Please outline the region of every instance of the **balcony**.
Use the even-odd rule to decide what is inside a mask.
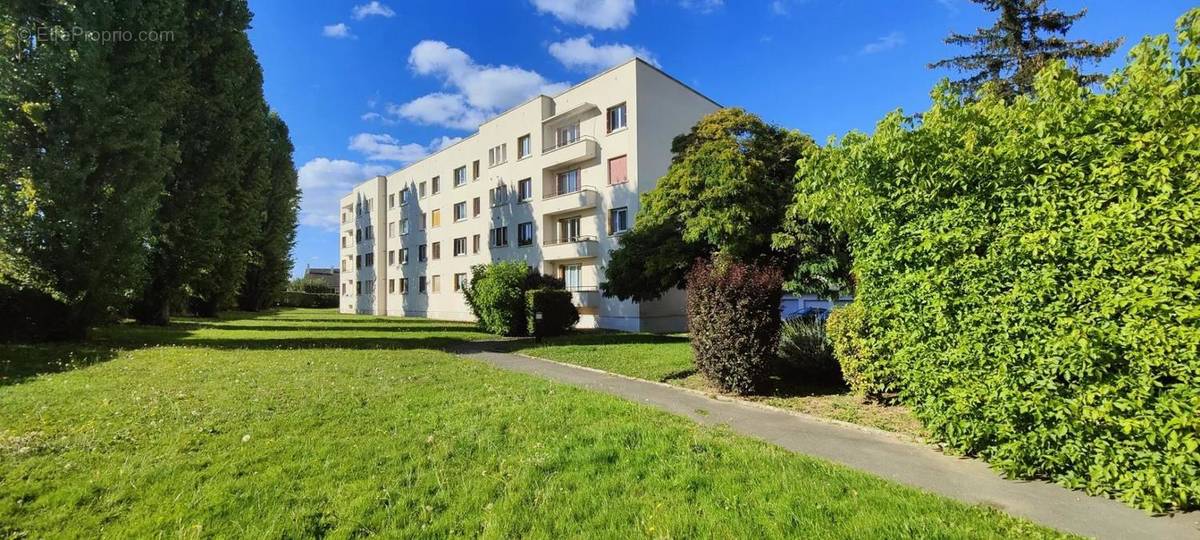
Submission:
[[[586,186],[578,190],[559,194],[548,194],[541,203],[541,210],[544,215],[550,216],[597,207],[598,193],[592,188]]]
[[[599,146],[595,139],[589,136],[582,136],[574,141],[564,144],[543,149],[542,154],[546,168],[562,168],[596,159],[599,154]]]
[[[591,236],[581,236],[561,241],[548,241],[543,244],[542,254],[543,260],[548,261],[594,258],[599,255],[599,247],[597,239]]]
[[[576,287],[568,289],[572,296],[573,303],[578,307],[589,308],[599,307],[603,296],[597,287]]]

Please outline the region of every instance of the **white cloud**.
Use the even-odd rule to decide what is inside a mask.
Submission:
[[[710,13],[724,6],[724,0],[680,0],[680,5],[687,9],[693,9],[701,12],[702,13]]]
[[[773,0],[770,5],[770,8],[773,13],[777,15],[787,15],[789,12],[788,6],[785,0]]]
[[[372,177],[385,174],[389,171],[389,167],[383,165],[363,164],[346,160],[336,160],[320,157],[310,160],[298,169],[299,184],[302,192],[300,215],[300,224],[332,230],[336,230],[339,224],[339,203],[342,196],[351,191],[353,186]]]
[[[323,36],[333,38],[342,39],[355,37],[351,34],[349,26],[344,23],[336,23],[338,24],[324,26],[322,32]]]
[[[585,71],[598,71],[620,63],[634,57],[639,56],[651,63],[658,65],[652,54],[646,49],[625,44],[613,44],[593,45],[593,36],[589,34],[578,38],[573,38],[549,44],[549,53],[567,68]]]
[[[463,51],[440,41],[426,40],[414,46],[409,55],[409,66],[415,73],[439,78],[452,91],[432,93],[401,105],[389,105],[386,110],[392,115],[420,123],[470,130],[497,113],[539,94],[555,94],[567,88],[567,83],[552,83],[536,72],[506,65],[493,66],[477,64]]]
[[[410,163],[423,158],[433,152],[459,141],[461,137],[442,137],[435,139],[427,146],[416,143],[401,144],[397,139],[387,134],[359,133],[350,139],[349,149],[362,153],[368,161],[393,161],[403,163]]]
[[[903,33],[895,31],[883,36],[876,40],[863,46],[858,54],[875,54],[896,48],[905,44],[906,39]]]
[[[531,0],[539,12],[551,14],[561,21],[599,29],[618,29],[627,27],[631,18],[636,10],[634,0]]]
[[[374,0],[366,4],[355,6],[352,11],[352,17],[356,20],[360,20],[372,16],[379,16],[387,18],[393,17],[395,14],[394,10],[376,0]]]

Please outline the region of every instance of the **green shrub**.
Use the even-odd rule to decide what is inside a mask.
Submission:
[[[547,288],[541,288],[526,291],[527,328],[532,335],[544,337],[562,335],[572,329],[579,320],[579,313],[573,302],[571,293],[567,290]],[[542,318],[538,320],[535,315],[539,312],[543,314]]]
[[[836,308],[829,316],[825,323],[831,344],[834,357],[840,369],[842,377],[856,395],[871,399],[878,399],[894,388],[894,377],[886,373],[887,364],[876,362],[868,341],[868,324],[865,310],[861,302],[854,302],[848,305]]]
[[[463,293],[481,328],[488,332],[508,336],[525,336],[528,331],[526,308],[526,291],[533,289],[563,289],[563,282],[555,277],[542,275],[520,261],[504,261],[488,264],[472,266],[472,276],[463,289]]]
[[[782,294],[782,274],[777,268],[746,265],[738,263],[697,261],[688,275],[687,304],[689,330],[698,370],[723,391],[742,394],[752,392],[759,388],[777,351],[780,323],[779,307]]]
[[[284,291],[280,296],[275,305],[281,307],[316,308],[335,308],[339,307],[339,295],[334,293],[316,293],[293,291]]]
[[[897,376],[900,397],[950,449],[982,456],[1007,473],[1053,479],[1068,486],[1114,496],[1148,510],[1186,509],[1200,507],[1200,271],[1200,11],[1195,9],[1179,20],[1180,45],[1174,54],[1166,36],[1145,40],[1131,51],[1129,64],[1110,77],[1102,94],[1085,89],[1062,63],[1049,64],[1038,76],[1035,95],[1006,101],[989,92],[964,103],[943,83],[934,94],[934,105],[918,122],[892,113],[869,136],[854,134],[800,164],[795,214],[830,218],[850,234],[859,283],[857,299],[867,311],[866,364],[880,363]]]
[[[800,316],[785,321],[781,324],[778,350],[777,369],[782,375],[790,377],[801,377],[807,380],[826,382],[841,379],[837,362],[834,357],[832,345],[826,333],[824,321],[817,317],[809,316]]]

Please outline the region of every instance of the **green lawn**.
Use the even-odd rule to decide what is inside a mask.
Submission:
[[[665,335],[600,331],[582,331],[570,335],[544,339],[543,343],[513,342],[507,348],[532,356],[589,367],[633,377],[676,385],[715,394],[720,392],[695,370],[693,353],[686,335]],[[922,428],[918,420],[903,406],[868,403],[849,393],[849,389],[842,385],[832,385],[826,382],[810,384],[798,383],[789,378],[773,377],[767,390],[760,395],[740,396],[742,398],[812,415],[859,424],[919,438],[922,434]]]
[[[457,341],[487,337],[464,325],[434,321],[346,317],[319,310],[294,310],[279,314],[211,321],[189,320],[164,329],[124,325],[103,330],[89,346],[0,346],[0,537],[301,537],[329,535],[548,537],[997,537],[1054,536],[1052,532],[986,508],[967,506],[680,418],[616,398],[492,368],[434,349]]]

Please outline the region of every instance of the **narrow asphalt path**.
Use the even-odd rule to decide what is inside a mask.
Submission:
[[[1113,500],[1091,496],[1046,482],[1006,480],[981,461],[945,455],[927,445],[911,442],[885,432],[853,426],[735,400],[713,398],[694,391],[531,357],[490,351],[486,343],[457,347],[452,352],[508,370],[529,374],[617,396],[686,417],[705,425],[727,425],[732,431],[774,443],[789,450],[833,461],[865,472],[971,504],[983,504],[1067,532],[1098,538],[1200,539],[1200,511],[1168,517],[1154,517]]]

